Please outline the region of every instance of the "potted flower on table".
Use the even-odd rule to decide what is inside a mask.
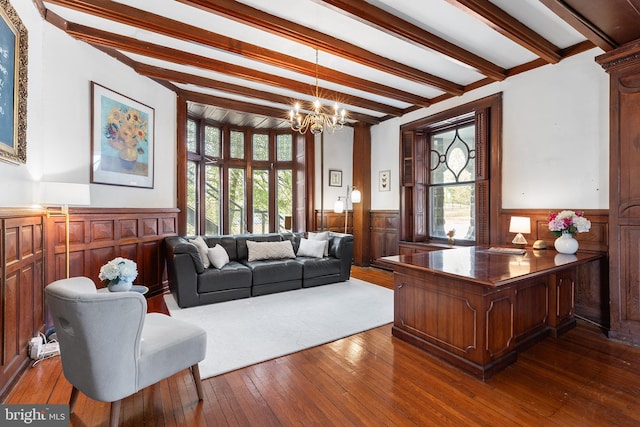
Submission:
[[[558,213],[553,213],[549,215],[548,225],[551,232],[558,237],[554,242],[554,246],[559,253],[568,254],[574,254],[578,251],[579,244],[575,237],[576,233],[588,232],[591,227],[591,222],[583,216],[581,211],[564,210]]]
[[[115,292],[122,291],[128,291],[132,288],[133,282],[138,275],[136,262],[122,257],[117,257],[101,267],[99,277],[103,284],[108,287],[109,291]]]

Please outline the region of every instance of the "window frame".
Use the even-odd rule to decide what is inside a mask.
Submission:
[[[479,245],[489,245],[496,241],[500,241],[498,222],[501,199],[501,149],[502,127],[502,92],[402,125],[400,129],[400,169],[402,173],[401,180],[402,184],[400,198],[400,241],[441,243],[444,239],[429,239],[428,173],[429,157],[429,135],[433,130],[442,128],[442,123],[466,115],[473,115],[476,126],[476,218],[476,240],[466,244]]]
[[[192,162],[196,163],[196,172],[198,176],[196,180],[195,223],[195,234],[201,234],[206,230],[205,203],[206,176],[204,167],[214,165],[219,167],[221,187],[220,192],[220,234],[229,234],[230,227],[228,175],[231,168],[243,169],[245,174],[244,208],[244,228],[243,233],[253,232],[253,170],[267,170],[269,174],[269,232],[278,232],[276,191],[277,185],[277,170],[291,170],[294,177],[296,172],[296,139],[292,131],[276,129],[257,129],[222,125],[209,120],[187,114],[184,127],[188,129],[190,120],[196,123],[196,152],[189,151],[187,137],[184,141],[185,163]],[[205,154],[205,126],[212,126],[220,129],[220,140],[221,156],[217,157]],[[269,153],[269,160],[253,160],[253,136],[258,134],[268,135]],[[292,158],[287,161],[278,161],[276,157],[276,147],[278,136],[283,134],[291,135],[291,150]],[[242,132],[244,144],[244,159],[231,158],[231,132]],[[292,210],[295,210],[296,201],[294,184],[292,181]],[[185,174],[183,179],[185,184],[185,207],[187,188],[187,169],[185,165]],[[186,215],[184,228],[188,227]]]

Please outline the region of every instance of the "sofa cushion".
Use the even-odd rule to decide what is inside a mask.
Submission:
[[[241,261],[248,259],[248,250],[246,242],[250,240],[250,241],[261,242],[276,242],[283,241],[282,236],[279,234],[271,233],[273,234],[255,235],[239,235],[235,236],[237,255],[237,260]],[[230,258],[234,258],[230,256]]]
[[[232,261],[220,269],[206,269],[203,273],[198,275],[198,282],[197,287],[198,293],[204,293],[241,288],[250,288],[252,284],[252,274],[250,269],[246,266],[236,261]]]
[[[216,244],[213,248],[208,248],[208,258],[210,259],[211,263],[215,268],[220,269],[230,262],[229,256],[226,250],[220,245]]]
[[[193,239],[189,239],[189,242],[195,245],[198,249],[200,255],[201,261],[205,269],[210,266],[210,261],[208,257],[208,246],[204,240],[201,236],[197,236]]]
[[[327,256],[329,255],[329,233],[330,232],[327,231],[323,232],[319,232],[317,233],[313,232],[309,232],[307,237],[311,240],[317,240],[324,241],[325,243],[324,254],[322,255]]]
[[[321,258],[324,256],[324,252],[326,245],[328,241],[313,240],[302,238],[298,250],[296,254],[299,257],[306,257]]]
[[[302,269],[302,264],[293,259],[282,259],[278,260],[244,261],[244,263],[252,272],[253,286],[283,281],[301,280],[303,272]]]
[[[259,242],[247,240],[248,255],[247,260],[252,261],[274,259],[280,259],[295,258],[295,254],[293,251],[293,247],[290,240],[274,242]]]
[[[238,260],[237,250],[236,245],[236,240],[234,236],[226,235],[221,236],[210,236],[204,237],[205,242],[206,242],[208,247],[212,248],[216,246],[217,244],[223,247],[229,256],[230,260]]]
[[[303,280],[305,279],[323,276],[340,275],[341,267],[341,260],[330,257],[318,258],[300,257],[296,260],[303,265]]]

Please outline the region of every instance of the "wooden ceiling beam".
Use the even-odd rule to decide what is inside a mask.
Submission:
[[[310,76],[316,77],[316,64],[292,56],[251,44],[217,33],[206,30],[125,5],[107,0],[46,0],[50,3],[54,4],[166,36],[176,38],[233,53],[248,58]],[[415,104],[426,107],[430,105],[430,101],[426,98],[385,85],[360,78],[325,67],[317,66],[317,74],[320,79],[411,104]]]
[[[186,65],[221,73],[295,91],[312,95],[315,93],[315,86],[305,83],[265,73],[255,69],[240,66],[185,52],[179,50],[150,43],[74,23],[66,22],[64,28],[67,33],[73,37],[91,44],[109,47],[120,50],[174,63]],[[347,104],[344,100],[349,99],[364,103],[372,109],[379,108],[382,104],[324,88],[320,88],[320,98],[334,100],[342,104]]]
[[[190,84],[234,94],[250,98],[261,99],[266,101],[278,103],[286,105],[291,105],[293,100],[291,97],[249,88],[243,86],[220,81],[204,77],[139,63],[135,63],[132,68],[140,74],[152,78],[159,79],[182,84]],[[360,104],[356,104],[349,102],[346,103],[377,111],[398,117],[402,115],[402,110],[374,103],[372,101],[361,99],[363,103],[372,104],[365,107]],[[365,122],[377,121],[377,117],[366,115],[360,115],[360,117],[367,117]],[[349,111],[348,116],[353,119],[353,114]],[[387,113],[387,107],[394,113]]]
[[[432,86],[450,94],[459,95],[463,93],[463,86],[455,83],[381,56],[331,36],[261,11],[245,4],[231,0],[176,0],[182,3],[231,19],[300,43],[396,76],[413,81]]]
[[[543,4],[588,39],[595,45],[607,52],[617,48],[618,44],[605,33],[562,0],[539,0]]]
[[[562,59],[559,53],[559,48],[505,12],[494,4],[487,0],[447,0],[447,2],[453,5],[480,20],[491,28],[537,55],[549,63],[557,63]]]
[[[507,74],[505,69],[477,55],[443,39],[407,21],[384,10],[367,3],[348,0],[323,0],[320,2],[329,5],[335,10],[391,35],[402,39],[420,47],[426,47],[440,53],[446,57],[466,65],[478,72],[496,81],[504,80]]]
[[[304,74],[315,77],[315,64],[257,46],[245,43],[239,40],[191,26],[163,17],[145,12],[138,9],[104,0],[47,0],[53,3],[68,7],[118,22],[165,35],[227,51]],[[408,103],[414,103],[418,99],[415,95],[362,79],[355,78],[348,74],[337,72],[326,67],[318,67],[318,75],[321,79],[367,91],[385,97],[401,100]],[[423,98],[417,102],[423,104],[429,104],[428,99]],[[354,80],[359,81],[355,86],[351,86]]]

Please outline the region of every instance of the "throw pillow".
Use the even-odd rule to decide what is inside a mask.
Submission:
[[[220,245],[216,243],[216,246],[208,249],[208,258],[210,259],[211,263],[215,268],[220,269],[230,262],[228,254],[224,248]]]
[[[196,238],[188,240],[192,243],[197,247],[200,254],[201,260],[205,269],[210,266],[210,261],[208,257],[208,246],[204,240],[201,236],[197,236]]]
[[[329,232],[327,231],[325,232],[321,232],[317,233],[311,232],[308,233],[308,238],[311,240],[318,240],[325,241],[324,256],[328,256],[329,252]]]
[[[273,259],[296,258],[291,241],[290,240],[274,242],[259,242],[247,240],[248,257],[248,261]]]
[[[324,250],[326,245],[326,241],[317,240],[313,240],[302,238],[300,244],[297,254],[297,256],[301,256],[319,258],[323,258],[324,254]]]

